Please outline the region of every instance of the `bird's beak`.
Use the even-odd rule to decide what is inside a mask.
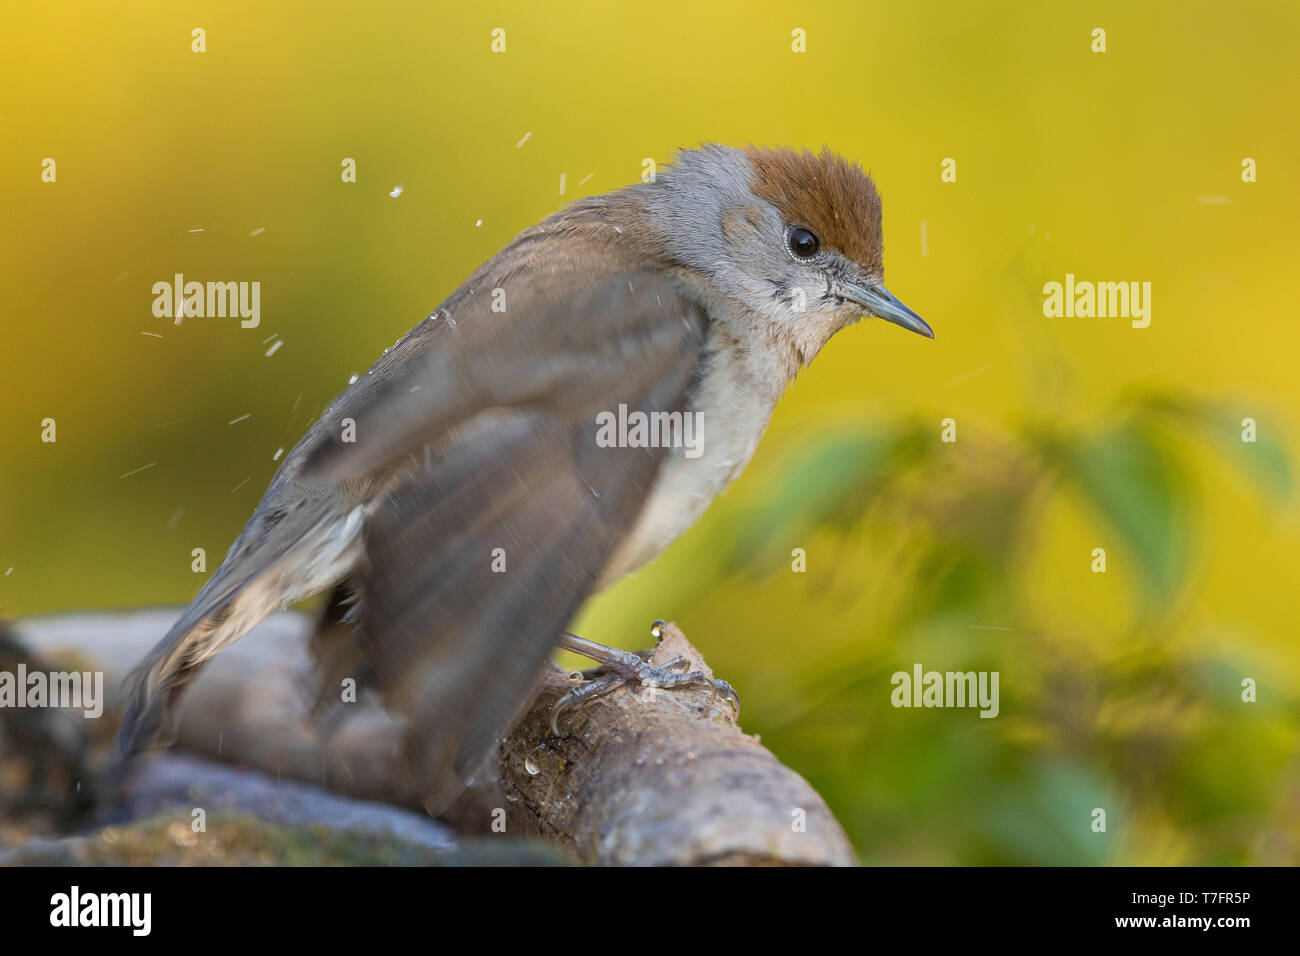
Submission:
[[[870,287],[841,281],[838,292],[846,299],[860,305],[871,314],[931,339],[935,338],[933,330],[921,317],[905,305],[882,285],[878,285]]]

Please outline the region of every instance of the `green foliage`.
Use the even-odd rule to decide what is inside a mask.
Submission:
[[[959,443],[942,445],[934,428],[849,429],[815,439],[783,458],[784,467],[761,500],[727,510],[709,529],[710,539],[729,541],[707,604],[684,621],[688,632],[732,634],[713,664],[741,688],[753,686],[778,705],[748,715],[747,726],[819,788],[844,822],[866,861],[998,864],[1243,863],[1296,859],[1300,825],[1284,794],[1300,791],[1292,760],[1300,739],[1295,690],[1276,680],[1255,704],[1242,703],[1242,679],[1270,673],[1267,659],[1239,640],[1231,653],[1214,650],[1221,624],[1191,617],[1204,508],[1198,480],[1207,446],[1241,487],[1279,503],[1291,492],[1291,467],[1278,442],[1242,443],[1237,418],[1214,406],[1163,396],[1137,396],[1098,429],[1035,421],[1008,435],[978,434],[967,426]],[[896,709],[890,704],[891,675],[918,662],[935,671],[998,670],[1002,711],[994,720],[954,709]],[[1061,505],[1125,557],[1111,576],[1090,575],[1086,559],[1066,571],[1040,562],[1050,513]],[[765,637],[762,616],[795,600],[807,610],[808,634]],[[1042,583],[1064,576],[1104,596],[1044,610],[1038,600]],[[789,574],[791,545],[807,547],[818,573]],[[1106,831],[1092,830],[1096,809],[1106,811]]]

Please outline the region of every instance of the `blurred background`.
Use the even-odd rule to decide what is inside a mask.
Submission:
[[[1251,864],[1300,860],[1300,659],[1296,652],[1299,531],[1294,488],[1300,386],[1295,291],[1300,7],[1272,2],[1152,4],[772,3],[170,3],[43,2],[8,9],[0,39],[5,148],[0,149],[0,396],[0,616],[188,602],[206,577],[191,571],[191,549],[205,548],[213,571],[286,451],[333,396],[513,235],[571,199],[636,181],[644,162],[705,141],[833,148],[871,168],[884,197],[887,283],[937,330],[934,343],[876,321],[844,331],[790,390],[750,468],[695,529],[645,571],[589,603],[575,630],[622,647],[644,647],[653,618],[673,618],[745,699],[745,727],[822,791],[866,863]],[[892,708],[890,674],[925,669],[1000,671],[1001,714]],[[196,280],[260,281],[262,321],[154,318],[152,285],[179,273]],[[1043,317],[1044,282],[1086,280],[1151,282],[1152,320]],[[1257,703],[1242,702],[1242,679],[1258,681]],[[356,159],[356,183],[340,181],[343,158]],[[57,443],[41,442],[44,418],[57,420]],[[1093,548],[1106,548],[1107,573],[1093,573]],[[940,182],[943,159],[955,159],[957,182]],[[1107,832],[1091,831],[1095,807],[1107,809]],[[193,28],[206,30],[206,53],[191,52]],[[1256,160],[1258,182],[1241,181],[1244,158]],[[506,52],[491,52],[492,29],[506,30]],[[44,158],[56,160],[57,182],[41,182]],[[1256,421],[1258,441],[1242,442],[1242,419]],[[806,53],[792,52],[792,30],[806,31]],[[1106,30],[1106,53],[1093,53],[1093,29]],[[939,440],[948,417],[958,441]]]

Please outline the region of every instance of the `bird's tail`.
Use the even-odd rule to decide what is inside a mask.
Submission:
[[[275,610],[286,607],[332,585],[355,564],[360,544],[360,522],[358,514],[346,514],[323,503],[314,507],[302,506],[291,514],[258,512],[241,534],[220,568],[163,638],[127,676],[125,684],[127,706],[119,736],[119,748],[125,759],[147,749],[174,741],[179,717],[179,698],[213,655],[245,634]]]
[[[263,569],[248,569],[234,575],[224,566],[161,640],[126,677],[126,710],[119,736],[120,749],[126,758],[155,745],[167,745],[175,739],[179,699],[206,661],[221,648],[239,638],[274,609],[274,604],[262,602],[260,607],[250,598],[258,591],[267,591],[256,586]]]

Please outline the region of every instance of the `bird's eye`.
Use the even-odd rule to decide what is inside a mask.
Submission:
[[[807,258],[816,254],[820,246],[819,240],[815,234],[806,228],[797,227],[791,230],[789,237],[789,245],[792,252],[798,257]]]

